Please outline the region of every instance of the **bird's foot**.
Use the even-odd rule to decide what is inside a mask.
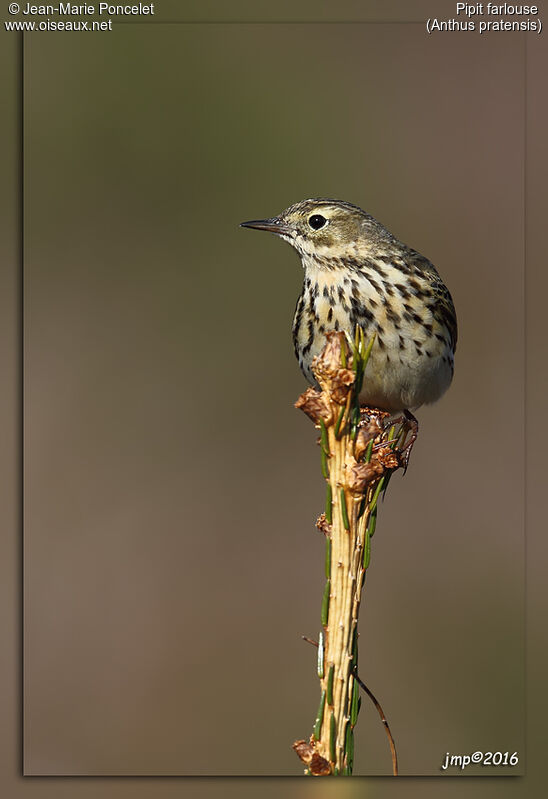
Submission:
[[[402,424],[404,445],[400,448],[399,453],[400,464],[403,468],[405,474],[407,470],[412,449],[418,435],[419,425],[418,420],[409,410],[405,409],[402,415],[394,419],[392,418],[385,422],[384,429],[390,429],[393,425]],[[407,441],[408,434],[410,434]]]

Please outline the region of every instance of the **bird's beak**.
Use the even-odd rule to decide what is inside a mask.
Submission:
[[[241,223],[240,226],[243,227],[273,232],[279,235],[289,235],[292,230],[277,217],[273,218],[269,218],[262,220],[254,220]]]

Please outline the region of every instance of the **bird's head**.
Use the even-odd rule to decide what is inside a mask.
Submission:
[[[275,233],[290,243],[299,253],[305,262],[310,257],[317,259],[328,258],[336,259],[342,256],[363,254],[363,251],[373,247],[382,239],[392,238],[386,229],[371,216],[355,205],[342,201],[330,199],[308,199],[291,206],[277,216],[261,220],[254,220],[242,223],[241,226]]]

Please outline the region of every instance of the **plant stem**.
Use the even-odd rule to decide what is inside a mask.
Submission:
[[[351,369],[347,367],[347,341],[342,333],[328,333],[326,346],[312,367],[322,390],[308,389],[296,403],[313,421],[321,433],[322,472],[327,484],[326,510],[317,523],[328,539],[326,551],[326,584],[322,601],[320,646],[321,668],[317,669],[320,677],[321,707],[309,742],[297,741],[293,747],[307,766],[307,773],[317,775],[333,774],[348,775],[352,774],[354,749],[354,730],[358,709],[357,665],[358,617],[363,586],[370,557],[371,537],[375,529],[378,497],[392,472],[400,466],[398,443],[406,437],[385,422],[389,414],[378,409],[360,408],[358,396],[362,381],[367,379],[366,364],[375,340],[366,345],[362,330],[356,333]]]

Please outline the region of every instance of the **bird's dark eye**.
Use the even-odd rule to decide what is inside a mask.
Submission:
[[[314,230],[319,230],[327,223],[327,219],[323,216],[319,214],[314,214],[309,218],[308,222],[310,227]]]

